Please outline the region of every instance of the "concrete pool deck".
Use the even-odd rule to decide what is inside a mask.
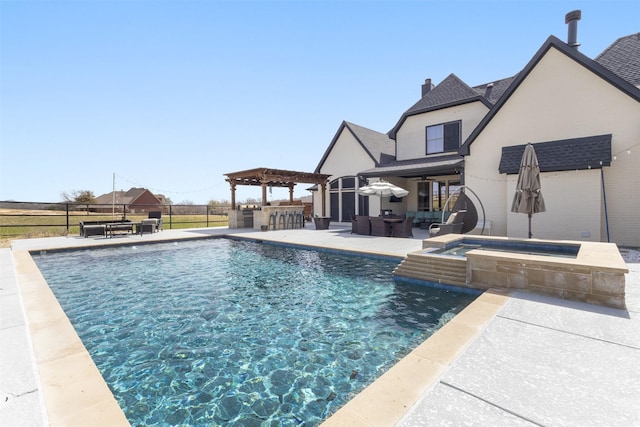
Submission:
[[[640,260],[635,250],[624,254],[629,272],[626,276],[626,311],[516,291],[510,293],[487,291],[444,327],[331,417],[324,425],[382,426],[459,425],[640,425],[640,419],[640,318]],[[152,235],[106,238],[82,238],[75,236],[13,241],[11,250],[0,248],[0,425],[42,426],[47,425],[127,425],[126,421],[98,373],[98,386],[87,381],[98,372],[81,344],[78,348],[77,337],[54,299],[41,287],[43,280],[27,251],[35,251],[184,239],[226,234],[260,240],[397,257],[422,249],[422,237],[417,230],[414,240],[351,235],[346,227],[333,227],[328,230],[303,229],[260,232],[219,228],[163,231]],[[61,345],[63,341],[73,341],[69,346]]]

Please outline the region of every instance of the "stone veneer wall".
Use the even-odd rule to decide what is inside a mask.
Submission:
[[[612,243],[569,241],[554,241],[534,240],[538,242],[576,244],[581,246],[576,258],[534,255],[513,252],[493,251],[485,249],[466,252],[466,282],[464,286],[477,289],[499,288],[526,291],[622,309],[626,309],[625,298],[625,274],[629,272],[616,245]],[[425,240],[422,248],[435,247],[444,247],[464,238],[460,235],[448,235]],[[502,240],[509,241],[520,240],[501,237],[488,237],[482,237],[487,240]],[[476,239],[480,236],[472,236]]]
[[[565,263],[550,262],[539,256],[520,257],[514,256],[505,257],[495,252],[483,250],[482,253],[467,253],[467,282],[475,288],[501,288],[522,290],[622,309],[625,309],[625,271],[618,269],[604,269],[600,266],[595,266]]]

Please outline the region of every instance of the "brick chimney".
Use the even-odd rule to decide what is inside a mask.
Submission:
[[[422,97],[423,97],[434,87],[431,82],[431,78],[427,78],[422,86]]]

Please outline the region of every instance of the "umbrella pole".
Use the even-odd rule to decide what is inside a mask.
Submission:
[[[528,238],[532,238],[531,225],[532,214],[530,213],[528,213],[528,226],[529,230],[528,234]]]

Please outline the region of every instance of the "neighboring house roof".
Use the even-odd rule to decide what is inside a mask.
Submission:
[[[619,38],[599,55],[595,59],[595,61],[625,80],[636,86],[640,86],[640,33],[636,33],[628,36]]]
[[[343,130],[347,129],[354,137],[373,161],[375,166],[395,156],[395,142],[385,134],[345,121],[343,121],[315,170],[315,173],[319,173],[323,165],[339,138]]]
[[[470,154],[470,146],[477,137],[527,77],[545,55],[549,49],[554,48],[588,69],[623,92],[640,102],[640,89],[611,71],[600,64],[581,53],[576,49],[569,46],[554,36],[550,36],[541,47],[525,67],[515,78],[504,94],[472,132],[459,150],[459,154],[465,156]],[[619,44],[617,48],[619,56],[623,45]]]
[[[439,84],[422,96],[422,98],[405,112],[389,134],[391,138],[395,139],[398,131],[407,118],[411,116],[454,106],[478,101],[484,103],[489,109],[500,98],[513,79],[513,77],[497,81],[492,84],[485,84],[472,88],[465,83],[454,74],[451,74]]]
[[[533,143],[541,172],[547,172],[573,170],[597,169],[611,164],[611,134],[594,136],[537,143]],[[526,144],[522,145],[503,147],[499,168],[499,173],[514,174],[519,173],[521,160]]]
[[[147,189],[143,188],[136,188],[134,187],[125,192],[126,191],[115,191],[115,195],[116,203],[121,204],[133,204],[141,196],[147,192],[153,196],[157,199],[159,204],[162,202]],[[109,193],[96,197],[96,204],[111,204],[113,200],[114,191]]]
[[[463,157],[459,155],[455,154],[449,155],[435,156],[424,158],[399,161],[393,161],[371,169],[360,172],[358,176],[371,177],[393,176],[409,177],[433,175],[443,172],[447,172],[463,166]]]

